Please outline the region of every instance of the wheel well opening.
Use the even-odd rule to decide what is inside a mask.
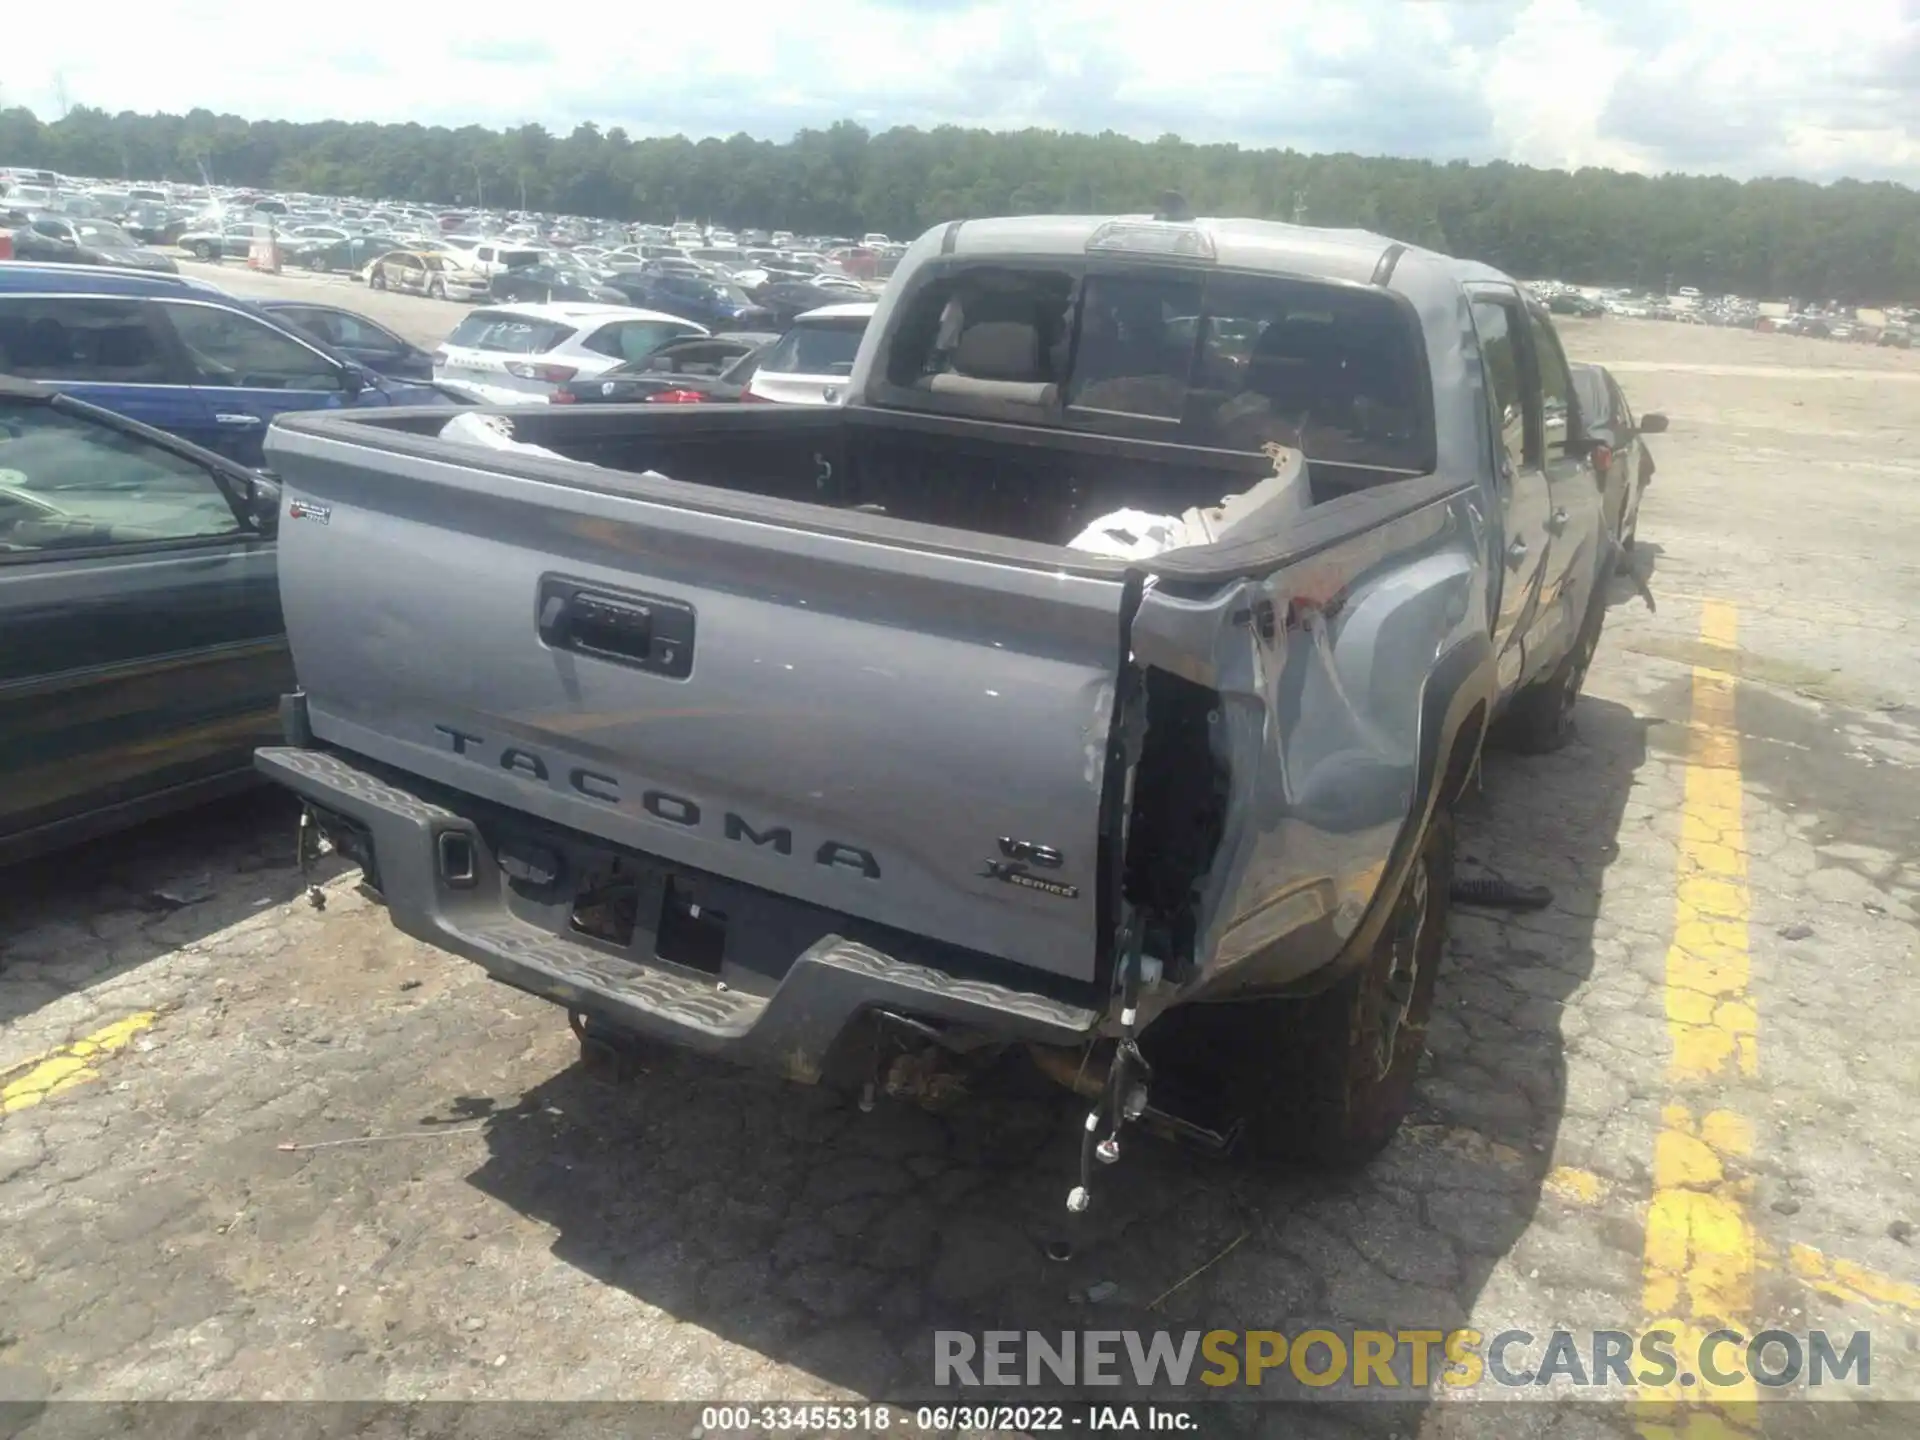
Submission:
[[[1458,730],[1448,757],[1438,793],[1443,804],[1450,806],[1460,799],[1472,774],[1474,764],[1483,742],[1488,710],[1483,702],[1476,704]]]
[[[1176,976],[1192,965],[1201,888],[1221,841],[1229,789],[1228,765],[1215,740],[1221,724],[1221,699],[1217,692],[1159,669],[1146,671],[1146,733],[1134,781],[1123,882],[1124,897],[1143,914],[1146,952],[1161,958]]]

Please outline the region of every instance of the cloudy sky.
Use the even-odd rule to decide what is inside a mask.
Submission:
[[[1437,158],[1508,159],[1542,165],[1920,180],[1920,0],[1151,0],[839,0],[745,6],[622,3],[531,6],[521,0],[347,8],[367,25],[327,8],[182,0],[160,10],[133,0],[94,0],[80,25],[65,6],[29,3],[11,7],[0,52],[0,101],[54,116],[63,102],[142,111],[206,107],[256,118],[406,120],[499,127],[535,120],[561,132],[586,119],[637,135],[747,133],[776,138],[847,117],[879,129],[894,124],[1027,125]]]

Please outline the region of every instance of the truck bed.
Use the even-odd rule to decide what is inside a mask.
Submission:
[[[1272,472],[1267,456],[960,418],[861,409],[742,405],[650,408],[639,405],[510,409],[515,438],[612,472],[662,477],[724,493],[882,516],[983,537],[1063,546],[1094,520],[1122,508],[1171,515],[1246,491]],[[1401,472],[1314,463],[1308,472],[1315,502],[1409,478]],[[380,428],[430,441],[448,416],[445,411],[381,416]]]

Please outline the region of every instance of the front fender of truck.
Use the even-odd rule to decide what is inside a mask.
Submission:
[[[1380,521],[1305,557],[1207,593],[1148,590],[1132,629],[1135,663],[1173,674],[1208,706],[1205,767],[1219,798],[1211,857],[1192,878],[1191,951],[1161,998],[1208,1001],[1316,990],[1343,975],[1350,958],[1364,952],[1437,805],[1450,804],[1471,772],[1497,693],[1477,492],[1466,490]],[[1148,740],[1146,759],[1170,763]],[[1156,721],[1149,685],[1148,728]]]

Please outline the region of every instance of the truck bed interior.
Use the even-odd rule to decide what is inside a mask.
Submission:
[[[1174,515],[1246,492],[1274,472],[1269,457],[968,419],[777,406],[730,405],[677,409],[605,406],[513,410],[514,438],[612,470],[657,473],[678,481],[785,500],[877,513],[904,520],[1049,545],[1065,545],[1101,516],[1123,509]],[[1403,477],[1400,472],[1314,462],[1307,473],[1314,503]],[[435,434],[439,421],[400,415],[388,422],[421,434]]]

